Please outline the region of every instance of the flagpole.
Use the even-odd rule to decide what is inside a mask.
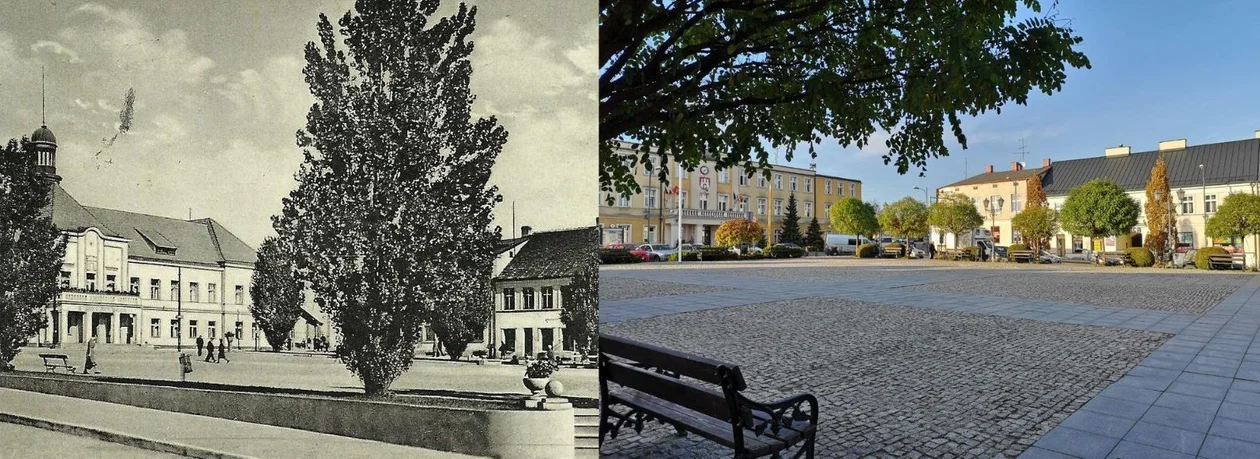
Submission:
[[[679,178],[678,199],[678,262],[682,264],[683,258],[683,249],[682,243],[683,237],[683,225],[682,221],[683,213],[683,200],[682,177],[682,166],[680,162],[677,167],[678,172],[675,176]]]

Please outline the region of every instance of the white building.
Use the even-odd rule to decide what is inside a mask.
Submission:
[[[518,355],[535,356],[549,347],[559,350],[574,350],[572,338],[565,335],[561,312],[570,295],[568,287],[586,263],[594,263],[600,236],[598,227],[530,233],[528,227],[523,227],[521,238],[504,242],[505,251],[496,262],[494,279],[495,307],[491,329],[495,333],[492,344],[496,353],[504,344]]]

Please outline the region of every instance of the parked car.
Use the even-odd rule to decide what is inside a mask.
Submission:
[[[858,236],[852,235],[828,233],[825,238],[824,253],[831,256],[842,255],[851,255],[855,253],[857,246],[861,243]]]
[[[627,243],[609,243],[604,246],[604,248],[614,249],[618,249],[633,250],[641,244]]]
[[[1045,250],[1042,250],[1040,258],[1042,262],[1053,263],[1061,263],[1062,259],[1058,256],[1051,253]]]
[[[909,258],[927,258],[927,252],[923,248],[916,246],[912,246],[909,251]]]
[[[645,261],[665,261],[675,252],[673,248],[665,244],[643,244],[629,252]]]
[[[741,254],[749,255],[754,254],[760,254],[764,251],[761,247],[754,245],[749,245],[745,244],[731,247],[730,251],[734,253]]]

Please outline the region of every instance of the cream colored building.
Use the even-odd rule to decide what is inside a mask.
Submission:
[[[642,192],[629,197],[615,196],[609,205],[608,195],[601,195],[599,223],[603,233],[602,242],[653,243],[675,244],[678,240],[678,212],[682,212],[682,238],[685,243],[713,245],[715,231],[720,224],[731,219],[751,219],[765,226],[772,225],[777,235],[790,195],[796,195],[801,231],[805,230],[816,215],[824,233],[829,230],[829,209],[843,197],[861,198],[862,186],[861,181],[788,166],[775,166],[769,178],[758,172],[749,177],[741,166],[717,171],[714,161],[704,161],[694,170],[670,174],[670,186],[664,187],[656,179],[656,170],[637,165],[631,169]],[[626,156],[633,155],[632,144],[622,143],[618,152]],[[673,193],[675,185],[680,193]]]
[[[1041,168],[1027,169],[1021,162],[1012,162],[1008,170],[996,170],[993,165],[986,166],[984,173],[938,188],[936,194],[938,200],[947,195],[963,195],[970,199],[984,218],[983,228],[988,229],[992,234],[996,245],[1005,245],[1022,242],[1022,237],[1011,228],[1011,218],[1027,206],[1027,183],[1033,176],[1044,177],[1050,169],[1050,159],[1044,159]],[[932,242],[943,248],[955,248],[968,244],[964,241],[957,241],[954,235],[945,233],[936,228],[932,228],[931,235]]]

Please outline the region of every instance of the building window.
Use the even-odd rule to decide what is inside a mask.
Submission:
[[[766,198],[759,198],[758,203],[758,214],[763,215],[767,214],[766,213],[767,202]]]
[[[856,184],[854,183],[850,183],[849,186],[849,195],[852,196],[856,196]]]
[[[541,291],[542,301],[542,309],[550,309],[554,307],[554,292],[553,287],[548,286],[546,287],[542,287]]]
[[[812,214],[813,212],[813,203],[808,201],[804,203],[804,209],[805,217],[809,218],[813,216]]]
[[[651,209],[657,207],[657,197],[658,189],[649,189],[645,191],[645,207]]]
[[[239,347],[239,342],[242,337],[243,327],[243,322],[237,321],[235,323],[234,336],[237,340]]]
[[[789,182],[791,192],[792,191],[797,191],[798,187],[798,177],[794,176],[793,176],[791,177],[790,178],[790,184]]]
[[[179,282],[173,279],[170,283],[170,299],[181,299],[179,289]]]
[[[208,332],[209,338],[213,339],[217,337],[217,325],[215,321],[208,321]]]
[[[779,199],[776,199],[774,203],[774,216],[778,216],[782,215],[782,207],[783,201]]]
[[[131,277],[129,284],[129,292],[133,294],[138,295],[140,290],[140,277]]]
[[[804,185],[806,194],[807,193],[812,193],[812,184],[814,179],[812,177],[808,179],[806,179]]]
[[[680,208],[682,209],[686,209],[688,205],[688,192],[684,191],[682,191],[680,197],[681,195]]]
[[[116,275],[106,275],[106,279],[105,290],[108,291],[117,291],[116,279]]]
[[[150,298],[156,300],[160,299],[160,279],[150,279]]]
[[[739,200],[738,205],[738,210],[741,212],[747,212],[747,204],[749,197],[746,195],[742,195]]]
[[[725,194],[719,194],[718,197],[718,211],[728,211],[728,202],[729,196]]]
[[[515,310],[515,301],[514,289],[510,288],[505,288],[502,293],[503,297],[503,310]]]
[[[761,188],[765,188],[766,186],[766,178],[764,174],[758,174],[758,187]]]
[[[1206,213],[1215,213],[1217,210],[1217,199],[1216,195],[1206,195],[1204,199],[1205,199],[1205,203],[1204,207]]]
[[[623,195],[618,195],[618,207],[631,207],[631,201],[630,197]]]
[[[1181,200],[1181,212],[1183,215],[1194,214],[1194,201],[1192,195],[1186,194]]]
[[[644,225],[644,243],[656,243],[656,225]]]
[[[208,300],[210,303],[214,303],[218,301],[217,294],[217,285],[213,283],[207,285]]]
[[[196,282],[190,282],[189,287],[189,302],[199,302],[199,284]]]
[[[1019,199],[1019,193],[1013,193],[1010,198],[1011,213],[1017,213],[1021,211],[1022,205],[1021,201]]]
[[[522,289],[522,300],[523,309],[528,310],[532,310],[536,308],[534,302],[535,298],[534,293],[534,288],[527,287]]]
[[[189,331],[188,338],[194,338],[198,336],[198,322],[195,320],[189,320]]]
[[[86,273],[86,289],[90,291],[96,290],[96,277],[95,273]]]
[[[66,289],[70,288],[70,279],[71,273],[68,271],[61,271],[58,280],[58,284],[62,289]]]
[[[170,329],[169,336],[176,337],[180,336],[179,333],[179,321],[173,318],[170,322]]]
[[[825,214],[826,216],[830,216],[831,213],[830,210],[832,206],[832,204],[830,203],[826,203],[824,207],[825,209]]]
[[[829,195],[832,194],[832,181],[830,180],[824,180],[824,186],[825,194]]]
[[[782,174],[776,173],[774,175],[774,185],[775,189],[783,189],[782,178]]]
[[[240,285],[235,285],[235,303],[238,305],[244,305],[244,288]]]
[[[150,334],[151,338],[160,338],[160,319],[154,318],[151,319]]]
[[[699,210],[708,210],[708,197],[707,193],[702,193],[699,197]]]
[[[728,183],[729,181],[729,172],[725,170],[720,170],[722,171],[718,171],[718,179],[719,183]]]
[[[738,177],[738,184],[741,186],[747,186],[749,183],[749,177],[745,175],[741,174]]]

